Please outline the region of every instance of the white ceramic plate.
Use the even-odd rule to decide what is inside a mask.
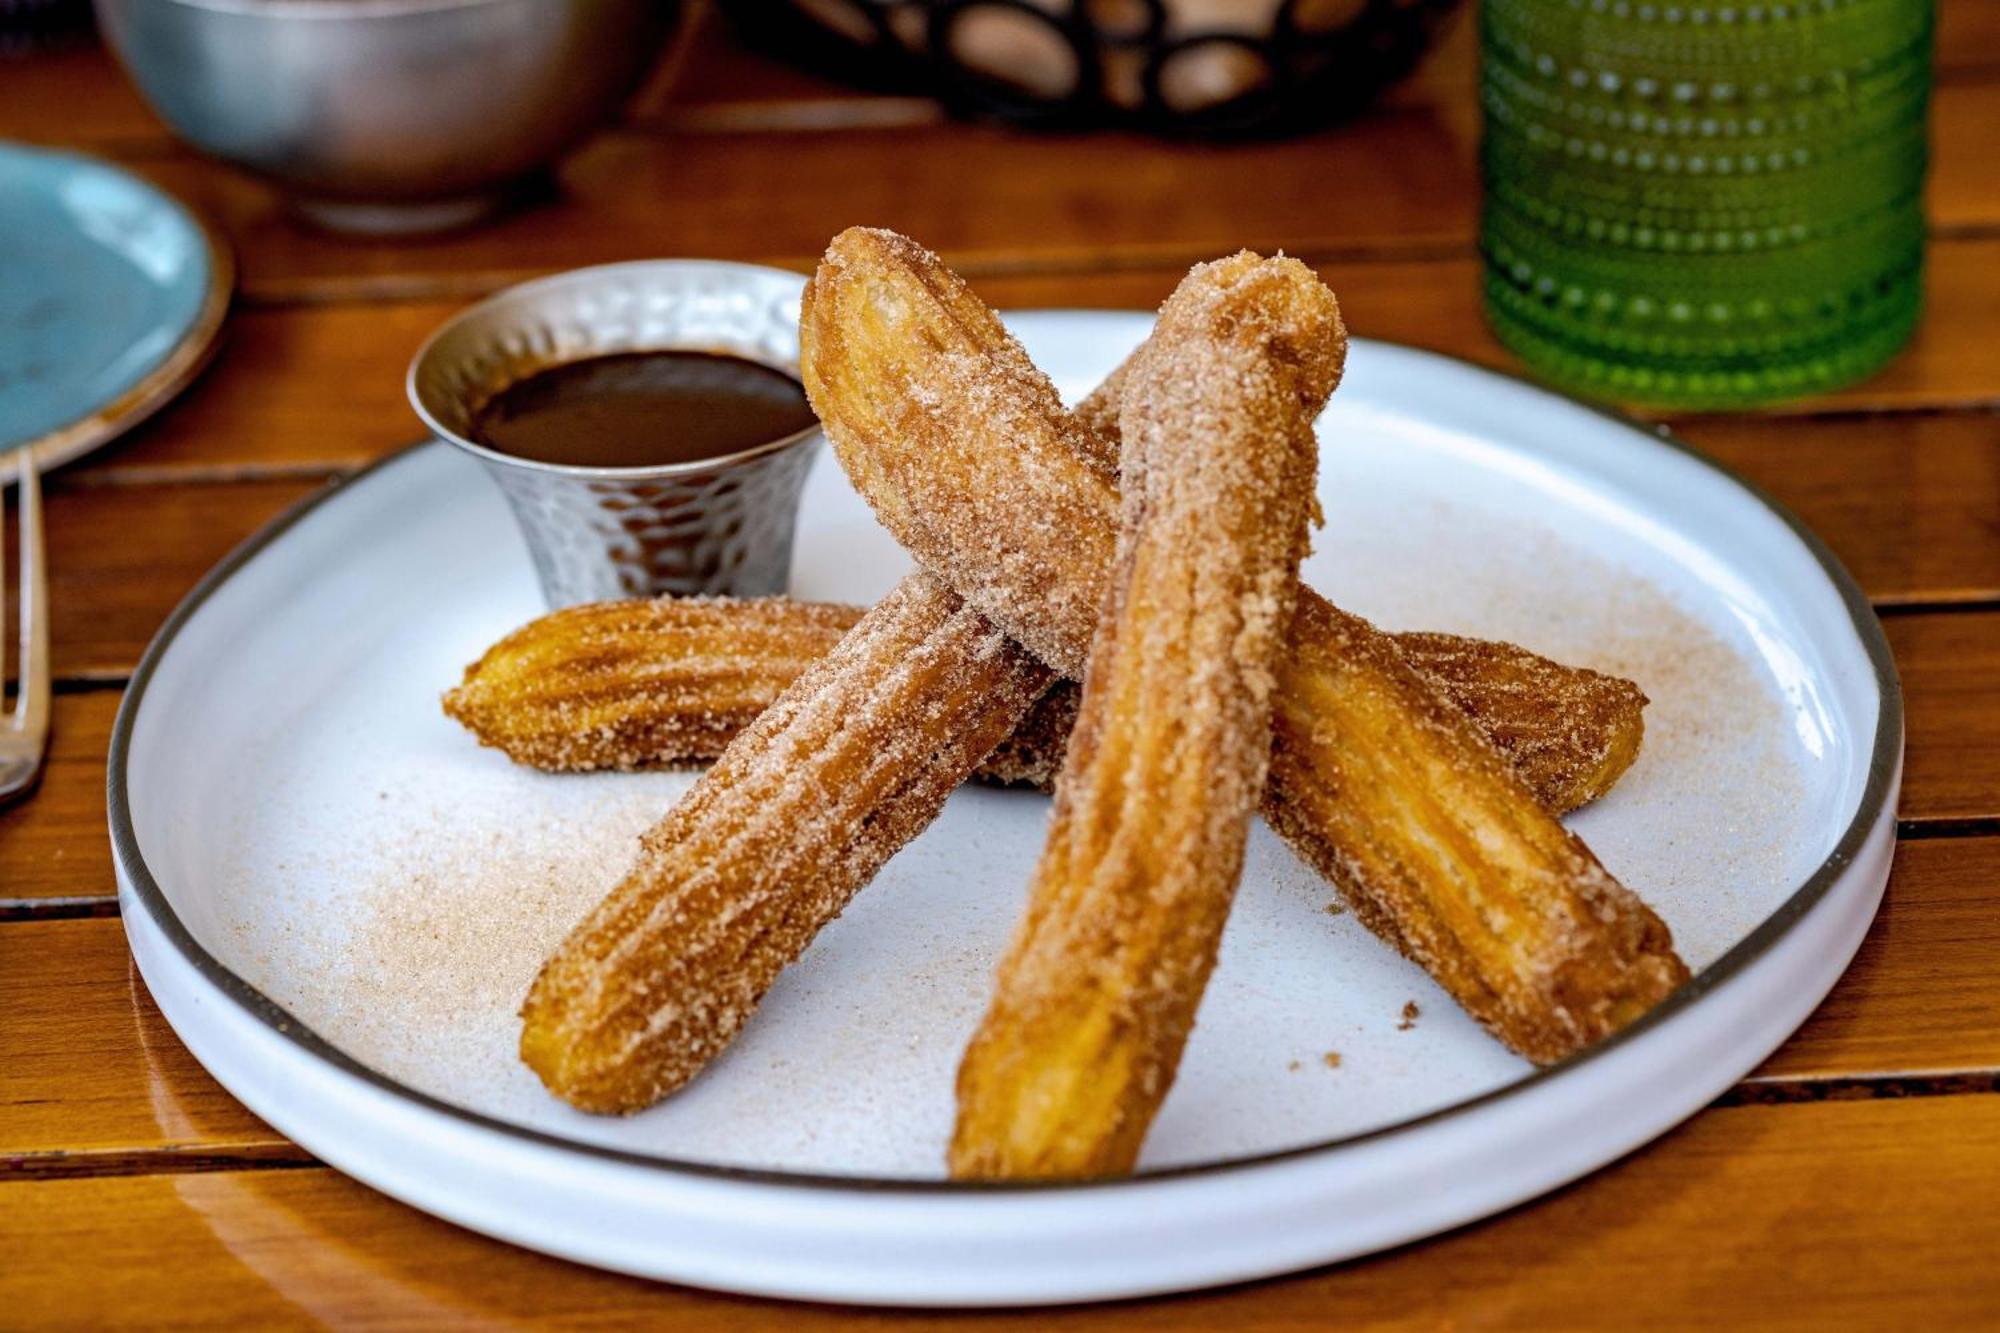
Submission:
[[[940,1178],[954,1070],[1037,852],[1047,803],[1033,794],[965,789],[779,983],[738,1045],[679,1097],[629,1120],[587,1118],[558,1104],[513,1060],[514,1006],[543,954],[619,871],[635,836],[692,780],[675,774],[550,777],[516,769],[442,718],[436,696],[486,644],[539,610],[530,566],[500,498],[471,462],[437,445],[402,454],[280,520],[208,578],[166,625],[134,679],[112,745],[109,801],[128,935],[153,995],[195,1055],[255,1112],[335,1166],[416,1206],[505,1239],[613,1269],[746,1292],[874,1303],[963,1305],[1072,1301],[1184,1289],[1309,1267],[1428,1235],[1535,1196],[1650,1140],[1748,1072],[1808,1015],[1845,966],[1873,915],[1888,871],[1901,749],[1900,705],[1888,652],[1866,602],[1823,548],[1760,496],[1675,443],[1529,386],[1426,353],[1361,340],[1322,431],[1325,528],[1305,572],[1313,584],[1384,625],[1486,633],[1636,678],[1652,696],[1645,753],[1617,789],[1573,824],[1670,923],[1697,979],[1638,1026],[1560,1067],[1537,1073],[1486,1038],[1421,973],[1327,906],[1334,895],[1261,827],[1197,1031],[1136,1178],[1081,1186],[961,1187]],[[798,596],[866,601],[885,591],[907,564],[825,456],[809,484],[793,576]],[[1074,395],[1110,368],[1149,325],[1137,315],[1048,311],[1013,318],[1031,353]]]

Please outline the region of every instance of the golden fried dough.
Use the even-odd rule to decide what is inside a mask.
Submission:
[[[648,1106],[692,1077],[734,1037],[772,982],[895,851],[929,824],[951,792],[1020,720],[1053,679],[1051,673],[943,586],[919,574],[905,580],[745,729],[663,820],[645,835],[636,865],[567,938],[537,976],[522,1008],[521,1057],[556,1095],[584,1110],[627,1113]]]
[[[809,666],[827,655],[863,614],[858,608],[774,598],[739,600],[707,597],[609,601],[568,607],[537,618],[494,644],[443,698],[444,712],[517,762],[552,771],[624,769],[712,760]]]
[[[993,1000],[960,1065],[951,1172],[966,1178],[1075,1177],[1129,1172],[1174,1075],[1219,946],[1268,762],[1274,666],[1288,633],[1311,504],[1317,449],[1311,425],[1344,364],[1345,335],[1333,297],[1301,263],[1242,255],[1194,268],[1162,310],[1148,355],[1124,378],[1124,519],[1045,849],[1032,879],[1027,913],[1000,967]]]
[[[1443,702],[1381,632],[1309,595],[1301,598],[1289,658],[1280,663],[1267,817],[1307,859],[1342,888],[1363,920],[1422,964],[1469,1012],[1511,1048],[1536,1061],[1555,1061],[1625,1025],[1687,978],[1665,925],[1544,809],[1467,717]],[[802,328],[804,382],[844,468],[884,523],[925,567],[1060,673],[1080,676],[1114,556],[1118,500],[1115,483],[1087,461],[1087,434],[989,310],[929,252],[894,234],[854,228],[836,238],[809,288]]]
[[[521,763],[553,772],[691,766],[710,762],[809,665],[826,653],[864,612],[857,607],[783,599],[699,598],[613,601],[566,608],[530,622],[491,647],[444,697],[444,710],[479,739]],[[1636,758],[1643,732],[1644,694],[1628,680],[1554,662],[1513,645],[1439,633],[1416,632],[1391,635],[1403,659],[1488,736],[1545,807],[1560,815],[1604,793]],[[1076,684],[1059,680],[973,775],[985,781],[1051,790],[1077,710]]]

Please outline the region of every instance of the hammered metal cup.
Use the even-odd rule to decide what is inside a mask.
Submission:
[[[718,458],[651,467],[611,468],[548,464],[493,451],[472,438],[475,415],[495,393],[542,369],[595,356],[635,351],[694,350],[732,354],[797,375],[799,306],[804,280],[797,274],[755,266],[707,261],[645,261],[578,270],[508,289],[452,318],[421,347],[408,374],[408,392],[415,410],[437,437],[478,458],[514,508],[551,609],[588,601],[664,594],[762,596],[786,591],[800,492],[822,437],[817,427]]]

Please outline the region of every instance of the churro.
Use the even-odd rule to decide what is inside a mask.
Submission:
[[[601,602],[563,608],[533,620],[491,646],[442,699],[445,713],[518,762],[555,772],[679,765],[712,760],[810,665],[826,656],[863,615],[858,608],[783,599],[660,598]]]
[[[945,580],[913,575],[864,617],[832,653],[799,675],[644,840],[637,865],[550,958],[523,1005],[522,1057],[557,1095],[591,1111],[634,1111],[683,1084],[739,1030],[772,980],[1027,713],[1058,671],[1080,674],[1117,531],[1115,481],[1084,458],[1104,444],[1074,421],[1018,347],[950,272],[914,245],[875,232],[838,237],[808,290],[802,332],[806,381],[854,476],[898,535]],[[1383,935],[1415,956],[1503,1040],[1537,1059],[1553,1059],[1616,1027],[1684,977],[1664,928],[1539,810],[1463,714],[1442,705],[1381,635],[1354,621],[1365,643],[1389,645],[1348,672],[1326,666],[1343,620],[1319,598],[1301,596],[1292,651],[1317,632],[1311,666],[1281,666],[1265,812]],[[1314,730],[1314,709],[1352,709],[1413,751],[1383,760],[1413,816],[1383,833],[1388,858],[1353,854],[1344,825],[1317,826],[1359,773],[1341,729]],[[1488,805],[1458,815],[1449,786],[1429,808],[1403,789],[1433,767],[1453,765]],[[900,493],[939,510],[931,526],[893,514]],[[982,594],[966,604],[949,584]],[[1281,783],[1279,757],[1297,756]]]
[[[1263,808],[1276,829],[1343,890],[1361,919],[1426,968],[1468,1011],[1511,1048],[1536,1061],[1555,1061],[1627,1024],[1687,978],[1665,925],[1542,807],[1465,715],[1445,704],[1380,632],[1318,598],[1302,597],[1273,712],[1273,758]],[[1117,486],[1084,458],[1093,445],[997,318],[936,257],[893,233],[851,228],[835,239],[810,286],[802,324],[803,380],[844,468],[884,523],[929,570],[1059,673],[1080,676],[1115,551]]]
[[[1311,426],[1344,365],[1345,337],[1334,298],[1301,263],[1244,254],[1193,269],[1162,309],[1152,352],[1123,378],[1124,519],[1047,841],[1032,882],[1027,913],[999,970],[995,996],[958,1072],[958,1115],[949,1159],[954,1176],[980,1178],[1086,1176],[1129,1171],[1172,1080],[1218,949],[1269,756],[1273,669],[1288,632],[1311,504],[1317,450]]]
[[[520,1055],[554,1093],[585,1111],[628,1112],[648,1106],[692,1077],[733,1038],[777,975],[895,851],[930,823],[950,793],[1020,720],[1053,679],[1051,673],[947,588],[918,573],[865,615],[828,655],[805,670],[643,838],[637,863],[548,960],[524,1001]]]
[[[465,670],[463,682],[444,695],[444,710],[479,739],[517,762],[554,772],[693,766],[710,762],[810,664],[826,654],[862,615],[862,608],[784,599],[668,598],[583,604],[548,614],[507,635]],[[1631,681],[1555,662],[1513,645],[1440,633],[1415,632],[1391,635],[1404,660],[1493,741],[1545,808],[1564,814],[1608,790],[1636,757],[1643,731],[1644,694]],[[1076,713],[1077,686],[1059,680],[973,774],[985,781],[1051,790]]]

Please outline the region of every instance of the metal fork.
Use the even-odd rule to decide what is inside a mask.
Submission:
[[[20,661],[18,665],[16,697],[12,708],[0,721],[0,803],[25,793],[33,784],[44,759],[49,723],[50,687],[48,607],[39,480],[33,447],[24,445],[17,453],[20,554]],[[4,542],[0,542],[0,612],[4,612],[5,566]],[[0,636],[0,678],[4,678],[4,636]]]

